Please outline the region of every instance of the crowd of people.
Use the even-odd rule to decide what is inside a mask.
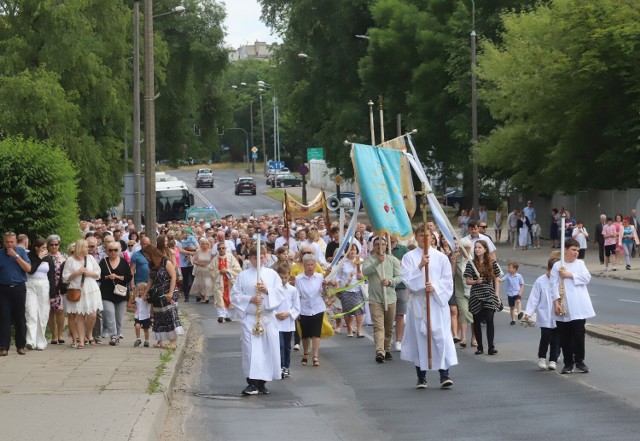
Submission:
[[[291,377],[291,352],[302,350],[300,365],[318,367],[321,363],[321,339],[329,330],[362,339],[365,322],[373,325],[373,361],[382,364],[393,360],[393,351],[416,367],[417,388],[427,388],[426,372],[438,370],[440,388],[450,388],[453,384],[448,368],[457,364],[455,345],[475,347],[475,354],[496,355],[494,313],[503,309],[499,282],[506,282],[512,325],[521,311],[522,279],[517,277],[518,263],[509,262],[507,275],[498,264],[494,242],[487,234],[486,211],[480,220],[465,220],[465,234],[453,248],[432,222],[418,228],[409,240],[373,234],[370,227],[360,222],[347,246],[341,248],[339,223],[328,224],[322,216],[285,222],[281,215],[226,217],[211,223],[196,219],[159,225],[155,244],[127,220],[80,222],[82,238],[69,246],[66,253],[60,251],[60,237],[54,235],[35,241],[30,249],[26,236],[5,232],[0,258],[0,355],[8,354],[11,325],[15,327],[15,343],[19,355],[31,350],[44,350],[48,344],[65,344],[78,349],[99,344],[120,345],[126,309],[135,311],[136,347],[140,346],[164,348],[175,347],[177,337],[183,333],[178,312],[179,301],[209,304],[211,299],[220,326],[235,320],[242,324],[243,371],[248,383],[242,394],[269,393],[265,382]],[[548,287],[567,277],[576,285],[589,283],[583,266],[560,269],[550,265]],[[593,310],[576,308],[569,288],[564,305],[573,314],[580,310],[580,321],[588,317]],[[536,303],[538,309],[553,304],[552,290],[539,288],[545,297]],[[570,336],[576,336],[581,327],[571,324],[557,327]],[[574,348],[575,360],[566,359],[564,364],[584,364],[584,356]],[[580,345],[561,333],[559,346]],[[578,239],[564,243],[577,246],[576,259],[581,252]],[[515,212],[508,215],[509,237],[512,241],[511,215]],[[525,220],[536,214],[522,210]],[[44,335],[48,326],[51,336],[49,342]],[[503,221],[498,210],[495,221]],[[65,315],[69,333],[65,334]],[[584,296],[582,288],[574,290]]]

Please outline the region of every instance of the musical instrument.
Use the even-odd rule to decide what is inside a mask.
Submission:
[[[563,210],[561,214],[561,224],[560,228],[561,230],[560,253],[560,271],[564,270],[565,260],[565,248],[564,244],[565,240],[565,232],[566,212]],[[564,307],[565,289],[564,279],[560,276],[559,287],[559,304],[561,308],[560,316],[566,316],[567,312]]]
[[[262,323],[262,299],[261,301],[262,294],[256,290],[256,296],[260,296],[260,300],[257,304],[256,321],[254,328],[252,330],[252,335],[262,336],[264,333],[264,329]],[[256,266],[257,274],[257,283],[260,283],[261,255],[261,244],[260,235],[258,235],[257,242],[257,262]]]

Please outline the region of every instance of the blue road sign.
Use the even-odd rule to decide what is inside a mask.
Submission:
[[[258,158],[258,154],[256,153],[252,153],[252,159],[256,159]]]

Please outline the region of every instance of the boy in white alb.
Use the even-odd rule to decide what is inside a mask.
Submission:
[[[565,256],[564,269],[561,269],[562,262],[555,262],[550,274],[551,292],[554,303],[554,309],[558,331],[564,359],[564,365],[561,374],[569,374],[573,372],[574,368],[583,373],[590,372],[584,361],[585,355],[585,327],[586,319],[596,316],[595,314],[587,287],[591,279],[591,275],[585,266],[584,261],[577,258],[579,253],[579,244],[573,237],[565,240]],[[562,281],[564,286],[564,295],[561,303],[560,292]]]
[[[135,300],[134,298],[135,305],[134,322],[136,338],[134,345],[136,347],[142,343],[140,336],[140,330],[143,329],[144,335],[144,347],[149,347],[149,341],[151,322],[151,304],[143,294],[145,292],[147,284],[145,283],[139,283],[135,289]]]
[[[559,339],[550,287],[550,273],[553,266],[558,260],[557,258],[548,259],[547,272],[536,280],[529,295],[527,306],[524,312],[524,320],[528,321],[533,314],[537,312],[537,323],[540,327],[541,334],[538,351],[538,367],[542,370],[555,370],[559,352]],[[546,355],[549,347],[549,364],[546,363]]]
[[[276,325],[279,331],[280,341],[281,377],[282,379],[290,377],[291,341],[295,328],[295,321],[300,313],[300,300],[298,292],[295,287],[289,284],[291,266],[288,262],[278,263],[275,269],[282,281],[282,286],[279,288],[283,295],[283,302],[277,307],[275,316],[277,320]]]

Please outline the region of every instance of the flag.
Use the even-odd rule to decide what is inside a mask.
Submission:
[[[321,210],[325,210],[325,215],[328,216],[328,211],[324,191],[321,191],[307,206],[295,200],[292,196],[285,192],[285,194],[283,202],[285,218],[290,221],[296,218],[308,218],[313,214]]]
[[[402,188],[402,195],[406,210],[410,218],[414,217],[416,210],[416,201],[411,171],[411,167],[407,158],[405,156],[400,162],[400,172]],[[407,151],[407,147],[405,139],[405,136],[401,136],[384,142],[379,145],[380,147],[389,148],[405,152]]]
[[[376,234],[386,233],[406,238],[413,234],[410,220],[404,205],[401,189],[401,162],[403,158],[403,151],[359,144],[353,144],[351,155],[356,178],[362,199],[372,226]]]

